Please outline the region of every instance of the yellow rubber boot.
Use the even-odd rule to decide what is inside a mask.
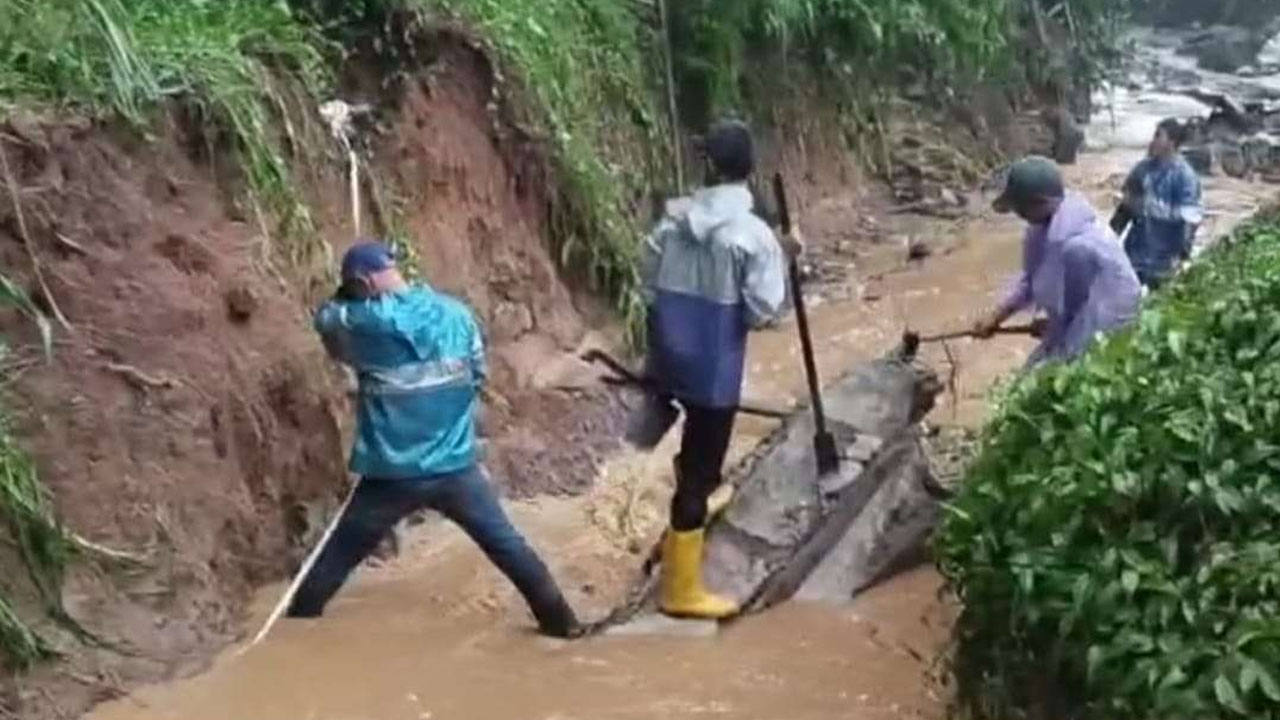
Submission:
[[[669,530],[664,539],[660,601],[660,609],[667,615],[684,618],[719,619],[737,614],[738,608],[735,603],[708,592],[703,584],[701,572],[704,541],[704,530],[684,532]]]

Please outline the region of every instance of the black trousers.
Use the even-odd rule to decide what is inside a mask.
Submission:
[[[675,461],[677,480],[671,510],[671,526],[677,533],[701,529],[707,521],[707,501],[722,482],[722,468],[732,435],[736,408],[709,408],[683,403],[686,415],[680,451]]]
[[[392,480],[367,478],[362,480],[332,536],[294,597],[289,612],[290,617],[317,617],[360,562],[372,552],[395,524],[413,512],[426,508],[435,509],[459,525],[480,547],[487,556],[516,586],[544,630],[562,636],[574,619],[555,581],[541,559],[509,521],[486,477],[479,467],[474,465],[462,471],[428,478]]]

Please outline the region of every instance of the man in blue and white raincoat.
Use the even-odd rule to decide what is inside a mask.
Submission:
[[[1132,220],[1124,245],[1125,250],[1143,286],[1151,290],[1157,289],[1173,275],[1179,263],[1190,258],[1196,231],[1203,220],[1201,183],[1195,171],[1181,155],[1180,150],[1186,139],[1188,129],[1176,119],[1167,119],[1159,124],[1149,148],[1149,155],[1132,170],[1124,185],[1124,197],[1118,216]],[[1113,221],[1113,228],[1121,232],[1122,221]]]
[[[459,525],[521,592],[544,634],[572,638],[582,630],[546,566],[508,519],[477,460],[475,417],[486,369],[481,332],[470,309],[461,302],[421,284],[408,285],[397,269],[391,251],[379,242],[363,242],[348,250],[342,262],[343,289],[316,312],[314,324],[330,356],[356,370],[359,386],[356,404],[356,429],[349,469],[362,478],[337,525],[291,602],[289,617],[317,617],[354,569],[401,519],[422,509],[434,509]]]
[[[685,422],[680,452],[676,460],[676,489],[671,508],[671,530],[664,539],[660,604],[663,611],[674,616],[720,618],[736,613],[736,604],[707,592],[700,575],[708,499],[721,482],[721,468],[728,448],[741,393],[748,332],[776,323],[787,304],[786,255],[799,252],[799,242],[788,238],[786,251],[769,226],[755,214],[753,195],[747,184],[754,169],[754,149],[750,132],[741,122],[723,122],[711,128],[704,141],[709,183],[691,196],[673,200],[647,240],[645,263],[649,340],[647,373],[663,394],[675,399],[684,408]]]

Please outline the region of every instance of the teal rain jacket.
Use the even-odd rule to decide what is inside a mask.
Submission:
[[[314,324],[331,356],[353,368],[358,376],[357,425],[350,461],[351,471],[367,478],[388,479],[418,478],[463,470],[476,462],[475,414],[479,390],[486,376],[483,341],[472,312],[461,302],[419,284],[398,292],[358,301],[330,300],[317,311]]]

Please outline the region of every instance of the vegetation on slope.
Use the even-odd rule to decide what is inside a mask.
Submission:
[[[1262,220],[1207,256],[1145,311],[1137,328],[1105,343],[1080,363],[1035,374],[1012,390],[986,437],[936,542],[941,567],[965,604],[957,629],[956,669],[961,703],[980,717],[1013,718],[1041,709],[1051,717],[1127,719],[1235,717],[1280,718],[1280,396],[1280,222]]]
[[[906,0],[882,3],[859,0],[692,0],[672,4],[676,68],[682,84],[687,117],[695,125],[724,110],[750,107],[779,90],[777,76],[798,73],[852,99],[903,81],[922,79],[947,92],[981,79],[998,79],[1014,89],[1079,84],[1087,87],[1117,60],[1118,33],[1127,3],[1108,0],[1066,0],[1052,4],[1038,0]],[[772,56],[776,72],[764,72],[760,59]]]

